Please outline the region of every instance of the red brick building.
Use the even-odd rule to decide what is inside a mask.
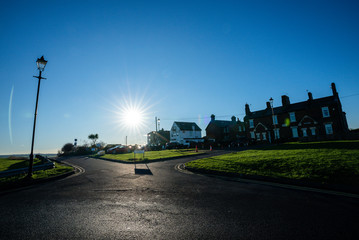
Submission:
[[[211,114],[211,120],[206,128],[206,139],[214,142],[218,144],[226,146],[231,145],[235,146],[241,143],[247,142],[246,139],[246,131],[244,122],[239,121],[235,116],[232,116],[231,121],[225,120],[216,120],[215,115]]]
[[[328,140],[337,139],[344,139],[349,133],[345,112],[343,112],[339,96],[334,83],[332,83],[332,96],[315,99],[313,99],[312,93],[308,92],[308,99],[305,101],[291,104],[288,96],[282,95],[282,106],[272,108],[271,102],[266,102],[266,108],[262,110],[251,112],[248,103],[245,106],[246,115],[244,119],[247,131],[247,137],[252,141],[264,143],[265,142],[273,142],[275,139],[277,142],[298,141]]]

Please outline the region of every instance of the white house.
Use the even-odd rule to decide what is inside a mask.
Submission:
[[[170,142],[173,143],[177,143],[181,144],[188,145],[192,142],[203,142],[203,140],[201,137],[201,130],[196,123],[192,122],[174,122],[170,131]]]

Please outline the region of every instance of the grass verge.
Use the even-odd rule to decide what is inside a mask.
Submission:
[[[42,170],[33,172],[33,180],[36,181],[45,180],[49,178],[64,174],[65,173],[70,172],[74,170],[72,167],[62,164],[58,163],[53,163],[55,164],[55,168],[46,170]],[[23,174],[15,176],[0,178],[0,189],[3,188],[5,189],[12,186],[21,185],[28,181],[25,179],[26,175],[27,174]],[[1,159],[0,159],[1,162],[3,160]]]
[[[12,170],[14,169],[25,168],[29,166],[29,160],[26,158],[16,157],[14,158],[0,158],[0,171]],[[34,165],[42,164],[41,163],[41,161],[39,159],[35,158],[34,161]]]
[[[223,174],[254,175],[282,179],[288,179],[303,180],[325,184],[342,184],[359,187],[359,141],[334,141],[332,142],[291,143],[254,150],[250,150],[197,160],[186,163],[186,167],[195,170]]]
[[[126,162],[131,162],[136,161],[134,162],[145,161],[153,161],[163,159],[173,158],[192,155],[203,153],[203,151],[199,151],[197,152],[193,149],[173,149],[173,150],[151,151],[146,151],[143,159],[142,154],[136,154],[136,158],[134,160],[134,153],[120,154],[106,154],[102,156],[94,156],[96,157],[104,159],[108,159]]]

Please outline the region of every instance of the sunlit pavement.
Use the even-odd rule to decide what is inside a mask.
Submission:
[[[194,158],[189,158],[146,164],[136,164],[136,174],[134,165],[117,163],[88,158],[73,158],[66,161],[84,168],[85,172],[72,177],[0,195],[0,239],[207,239],[359,239],[359,230],[356,225],[359,214],[359,199],[286,189],[251,183],[236,182],[194,174],[186,174],[176,170],[174,166]]]

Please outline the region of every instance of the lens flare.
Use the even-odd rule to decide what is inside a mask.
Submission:
[[[12,132],[12,123],[11,125],[12,119],[12,115],[11,117],[12,109],[12,103],[14,88],[14,87],[13,85],[11,90],[9,104],[8,119],[9,131],[10,141],[11,145],[13,143]]]

